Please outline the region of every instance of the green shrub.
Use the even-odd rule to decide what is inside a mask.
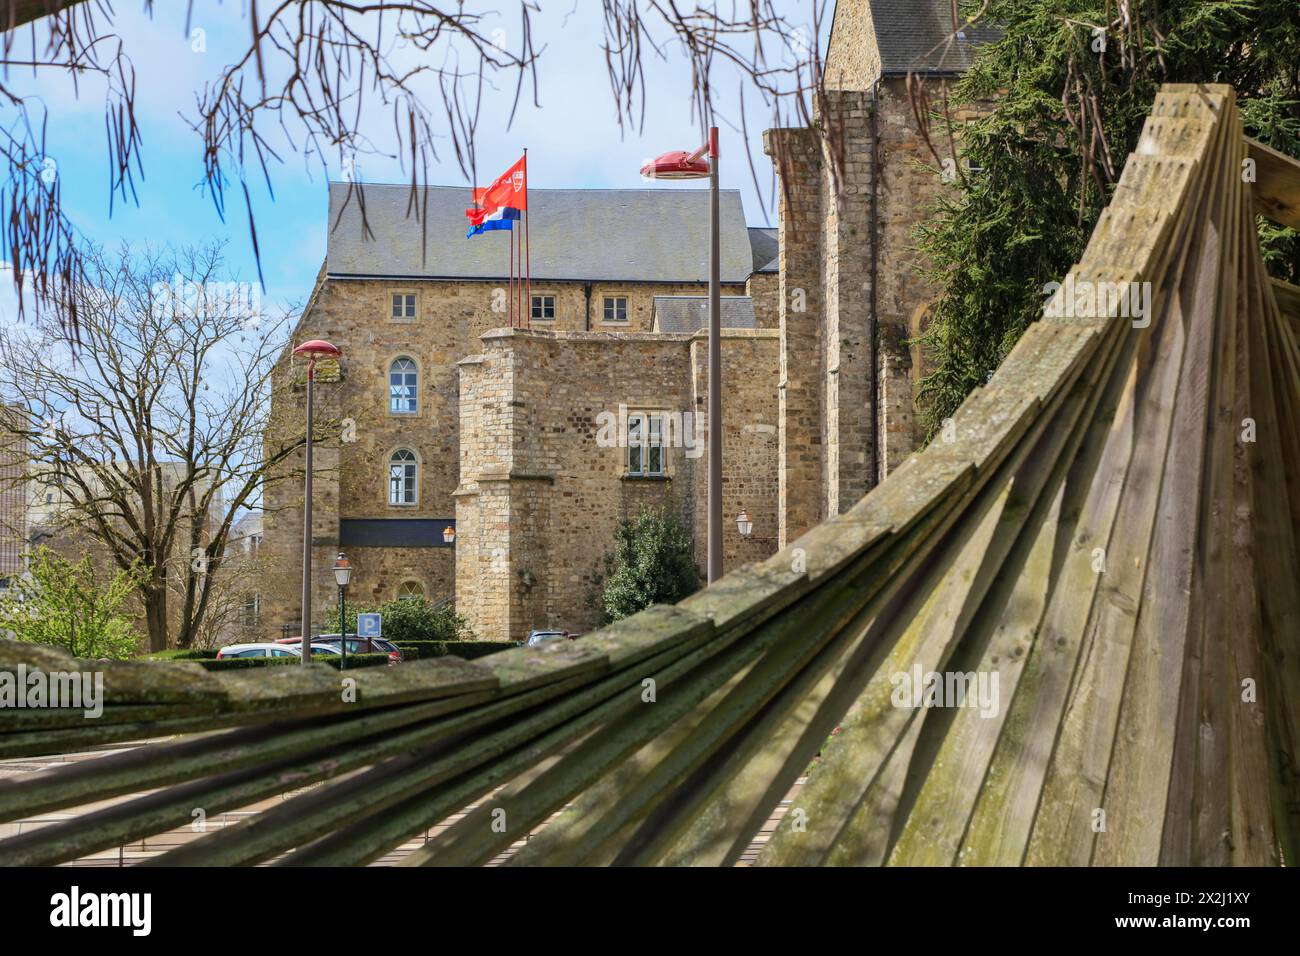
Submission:
[[[623,519],[617,528],[614,554],[606,556],[606,572],[598,600],[606,623],[632,615],[654,604],[674,604],[699,589],[701,583],[691,540],[675,514],[663,509],[643,509],[635,519]]]
[[[206,659],[197,659],[189,661],[211,671],[243,669],[287,665],[302,665],[299,657],[252,657],[250,658]],[[375,654],[349,654],[347,658],[347,670],[389,665],[390,660],[386,652]],[[341,664],[341,655],[317,653],[312,655],[312,663],[340,669]]]
[[[395,643],[411,641],[455,641],[469,634],[468,621],[456,612],[452,604],[437,606],[420,598],[404,598],[381,604],[349,604],[347,608],[347,633],[356,633],[358,613],[382,613],[382,637]],[[339,633],[338,609],[334,606],[327,612],[323,633]]]
[[[358,654],[348,653],[347,658],[347,670],[379,666],[386,666],[391,662],[387,653],[378,653]],[[324,654],[313,654],[312,663],[320,663],[337,669],[341,667],[342,659],[340,655]]]
[[[207,670],[212,671],[244,669],[264,667],[301,664],[300,658],[292,657],[273,658],[265,657],[254,657],[250,658],[202,659],[192,661]]]
[[[430,659],[446,656],[456,656],[465,659],[473,659],[502,651],[519,645],[511,642],[477,641],[410,641],[397,644],[403,652],[407,661]]]
[[[88,555],[73,563],[47,547],[38,547],[28,555],[28,574],[17,578],[12,588],[0,598],[0,632],[8,631],[18,641],[59,647],[78,658],[124,659],[135,653],[139,641],[125,604],[137,587],[142,575],[137,566],[125,571],[104,568]]]
[[[215,660],[218,649],[189,649],[175,648],[143,655],[141,659],[153,661],[190,661]]]

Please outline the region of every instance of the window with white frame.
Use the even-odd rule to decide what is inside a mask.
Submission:
[[[417,504],[418,476],[418,461],[416,455],[410,449],[399,449],[392,454],[389,464],[389,505],[394,506],[412,506]]]
[[[423,599],[424,595],[424,587],[417,581],[409,580],[401,583],[396,590],[396,599],[400,600],[407,599]]]
[[[244,627],[252,628],[258,626],[260,619],[260,595],[256,594],[250,594],[245,596],[242,611],[242,623]]]
[[[627,421],[627,472],[628,476],[651,477],[660,477],[665,475],[666,458],[663,437],[664,417],[662,413],[637,412],[629,415]]]
[[[531,296],[531,321],[553,321],[555,317],[555,296],[550,294],[536,294]]]
[[[396,321],[407,321],[414,320],[417,315],[417,292],[391,292],[390,297],[390,319]]]
[[[603,301],[603,322],[608,323],[626,323],[628,319],[628,301],[626,296],[604,296]]]
[[[401,415],[414,414],[418,413],[418,370],[414,361],[408,357],[401,357],[391,363],[389,373],[390,414]]]

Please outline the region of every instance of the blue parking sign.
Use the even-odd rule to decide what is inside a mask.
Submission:
[[[359,637],[379,637],[381,634],[381,623],[382,615],[379,613],[363,613],[357,615],[357,633]]]

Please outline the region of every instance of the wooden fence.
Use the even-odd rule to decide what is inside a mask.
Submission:
[[[1300,164],[1244,139],[1231,88],[1165,86],[1113,198],[1064,288],[986,386],[969,396],[943,435],[858,503],[763,563],[740,569],[676,607],[657,607],[582,639],[467,662],[448,658],[353,674],[355,701],[344,701],[338,672],[317,667],[211,674],[185,664],[103,664],[108,705],[97,720],[63,708],[4,711],[0,758],[72,750],[144,738],[171,738],[0,786],[0,821],[116,800],[0,842],[0,864],[45,864],[73,860],[273,796],[295,794],[269,810],[176,847],[155,860],[165,864],[361,864],[477,803],[404,862],[429,865],[482,864],[561,810],[509,864],[732,864],[801,774],[808,779],[758,859],[759,864],[1273,864],[1300,859],[1300,558],[1300,359],[1296,289],[1268,281],[1256,241],[1255,212],[1300,227]],[[0,667],[77,670],[77,663],[43,648],[4,644]],[[930,689],[945,707],[911,706]]]

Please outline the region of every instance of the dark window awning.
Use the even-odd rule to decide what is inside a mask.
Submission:
[[[455,528],[455,519],[340,519],[339,547],[449,548],[453,545],[444,540],[444,531],[448,526]]]

